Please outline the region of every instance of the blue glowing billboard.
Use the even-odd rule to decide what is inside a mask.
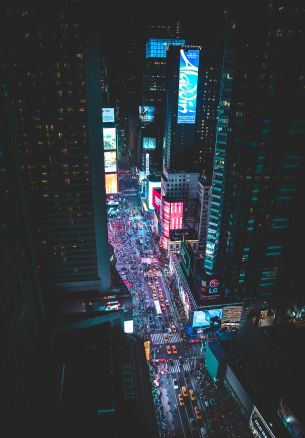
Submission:
[[[177,124],[194,124],[196,116],[197,87],[198,79],[199,53],[199,49],[186,50],[181,48],[180,53],[179,84],[178,97],[178,115]]]
[[[102,117],[103,123],[113,123],[114,121],[114,108],[102,108]]]
[[[221,321],[222,315],[222,310],[221,308],[219,309],[213,309],[198,311],[194,311],[193,318],[193,322],[192,326],[195,327],[210,327],[210,326],[215,324],[219,325]]]
[[[139,116],[142,122],[145,122],[152,123],[154,120],[155,107],[153,106],[139,106]]]
[[[146,58],[166,58],[167,51],[167,47],[170,46],[174,46],[183,45],[186,43],[186,39],[163,38],[151,38],[146,41]]]
[[[152,137],[143,137],[143,149],[149,150],[153,150],[156,149],[156,138]]]

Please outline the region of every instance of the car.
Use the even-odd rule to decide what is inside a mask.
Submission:
[[[172,350],[170,345],[166,345],[166,351],[168,355],[171,355],[172,354]]]
[[[188,397],[189,395],[189,394],[188,390],[186,386],[183,386],[182,389],[182,393],[184,397]]]
[[[200,410],[196,405],[194,408],[195,415],[197,420],[201,420],[202,418]]]
[[[175,325],[173,323],[171,327],[173,333],[176,333],[177,330]]]
[[[172,345],[172,352],[175,354],[177,354],[177,349],[175,345]]]
[[[198,398],[196,396],[193,389],[191,389],[189,390],[190,398],[193,402],[194,401]]]
[[[165,303],[166,304],[164,305],[169,306],[169,302],[166,298]]]
[[[169,342],[169,338],[168,334],[164,334],[164,338],[165,342]]]
[[[173,385],[174,389],[178,389],[179,388],[178,381],[177,379],[173,379]]]
[[[180,406],[183,406],[184,404],[184,399],[182,395],[180,393],[178,396]]]

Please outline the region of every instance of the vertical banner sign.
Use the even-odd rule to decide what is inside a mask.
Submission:
[[[199,55],[199,50],[187,50],[181,49],[180,52],[179,84],[178,97],[178,115],[177,124],[194,124],[196,116],[197,87],[198,77]]]
[[[146,175],[149,175],[150,169],[149,170],[150,164],[150,158],[149,153],[146,153],[146,164],[145,171]]]
[[[150,341],[145,341],[144,344],[145,354],[147,362],[149,361],[150,357]]]

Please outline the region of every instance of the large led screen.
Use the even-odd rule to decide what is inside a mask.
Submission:
[[[178,115],[177,124],[194,124],[196,116],[197,86],[198,78],[199,54],[199,49],[191,50],[187,50],[181,49],[180,52],[179,86],[178,95]]]
[[[105,169],[105,173],[110,173],[115,172],[117,171],[116,152],[117,151],[107,151],[105,152],[104,153]]]
[[[142,122],[146,122],[151,123],[154,121],[154,116],[155,110],[154,106],[139,106],[139,116]]]
[[[115,150],[116,148],[116,128],[103,128],[104,149],[105,150]]]
[[[222,316],[222,309],[209,309],[211,310],[195,311],[194,310],[193,319],[193,327],[209,327],[215,323],[220,323]]]
[[[148,150],[152,150],[156,149],[156,138],[152,137],[143,137],[143,149]]]
[[[103,123],[113,123],[114,121],[114,108],[102,108],[102,117]]]
[[[105,181],[106,193],[107,195],[110,194],[118,193],[117,174],[115,173],[111,174],[105,174]]]
[[[148,181],[148,208],[152,210],[154,208],[153,201],[153,189],[156,188],[161,188],[161,181],[156,182]]]
[[[156,210],[160,211],[161,205],[161,193],[154,188],[152,190],[152,205]]]

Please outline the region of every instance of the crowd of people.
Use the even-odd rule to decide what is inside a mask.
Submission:
[[[123,280],[128,287],[133,297],[134,332],[142,337],[144,341],[150,339],[151,329],[150,323],[153,319],[154,309],[151,303],[147,285],[150,263],[143,262],[150,257],[157,257],[164,285],[167,289],[170,296],[171,311],[167,313],[167,327],[175,323],[182,340],[183,348],[179,346],[181,353],[181,363],[189,363],[189,372],[182,367],[181,371],[187,385],[195,389],[201,408],[205,433],[201,436],[245,437],[250,436],[246,422],[240,411],[240,407],[224,386],[214,384],[205,368],[205,355],[206,343],[211,335],[215,338],[215,331],[211,329],[211,333],[207,333],[199,345],[190,343],[185,330],[188,324],[178,290],[171,277],[168,267],[168,261],[165,254],[160,251],[152,233],[152,221],[143,217],[134,200],[132,205],[121,198],[117,209],[117,213],[108,218],[109,226],[109,239],[114,249],[117,262],[116,266]],[[157,383],[162,385],[162,381],[169,378],[168,365],[173,362],[171,357],[165,369],[160,373],[160,366],[151,362],[148,364],[157,423],[158,423],[160,437],[164,438],[170,435],[166,416],[162,406],[160,389],[156,384],[156,378],[162,374],[162,378]],[[160,351],[161,345],[151,345],[150,354],[155,356]],[[173,403],[171,410],[179,409],[178,405]],[[159,328],[165,329],[164,320]]]

